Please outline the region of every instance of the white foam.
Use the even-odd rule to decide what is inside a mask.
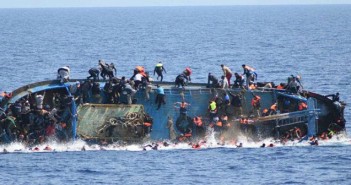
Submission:
[[[76,140],[76,141],[63,144],[52,141],[38,145],[30,147],[28,147],[21,143],[13,143],[6,145],[0,145],[0,152],[7,153],[19,153],[42,152],[56,152],[79,151],[134,151],[155,150],[147,145],[155,146],[156,142],[158,145],[157,150],[183,150],[194,149],[194,145],[198,143],[174,143],[169,141],[151,142],[152,141],[141,144],[123,145],[118,143],[114,143],[107,145],[102,146],[97,144],[91,145],[88,144],[84,141],[80,140]],[[200,147],[195,149],[223,148],[237,148],[238,143],[242,143],[242,148],[259,148],[262,146],[263,142],[267,148],[271,143],[276,147],[293,147],[297,146],[301,147],[306,147],[311,146],[309,141],[289,141],[283,144],[272,139],[267,139],[257,142],[247,138],[246,136],[240,135],[236,141],[226,141],[222,143],[215,138],[215,133],[211,129],[207,136],[204,140],[198,142]],[[319,146],[344,146],[351,145],[351,139],[344,135],[335,135],[332,139],[326,140],[319,140]],[[164,142],[169,145],[163,145]]]

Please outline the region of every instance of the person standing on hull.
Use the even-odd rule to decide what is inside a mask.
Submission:
[[[116,76],[117,76],[117,70],[114,64],[115,63],[110,63],[110,65],[108,65],[108,74],[110,79]]]
[[[183,73],[177,76],[175,82],[176,87],[180,88],[178,87],[182,86],[183,89],[184,87],[185,86],[187,82],[191,82],[191,78],[190,77],[192,73],[192,71],[188,66],[183,72]]]
[[[216,77],[211,73],[209,73],[208,76],[208,80],[207,87],[210,88],[216,88],[220,87],[219,81],[217,77]]]
[[[255,73],[256,75],[255,71],[254,73],[255,69],[251,67],[244,64],[243,63],[242,67],[244,71],[243,74],[244,75],[246,76],[246,88],[249,89],[250,83],[250,82],[253,83],[255,79]]]
[[[91,75],[87,77],[88,80],[92,78],[93,78],[94,81],[99,80],[99,76],[100,72],[99,68],[95,67],[94,67],[90,69],[89,69],[88,73]]]
[[[231,84],[230,83],[231,81],[230,80],[232,76],[232,72],[229,67],[228,67],[223,64],[221,64],[221,67],[223,71],[224,77],[227,79],[229,87],[230,87]]]
[[[117,73],[117,70],[112,62],[110,65],[103,61],[104,60],[99,60],[98,64],[100,67],[101,71],[100,76],[104,79],[102,80],[106,80],[106,76],[110,77],[108,78],[110,79],[114,77],[114,72]]]
[[[70,72],[70,68],[69,66],[65,66],[58,69],[57,79],[60,80],[61,83],[68,82],[69,80]]]
[[[162,83],[163,79],[163,72],[167,73],[166,72],[166,71],[162,63],[163,62],[160,62],[156,64],[154,71],[154,76],[156,72],[157,74],[157,80],[158,80],[160,76],[161,78],[160,80]]]

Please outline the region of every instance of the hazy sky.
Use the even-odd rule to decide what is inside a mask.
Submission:
[[[275,5],[298,4],[351,4],[351,0],[0,0],[0,8],[15,8],[54,7],[115,7],[138,6],[196,6],[219,5]]]

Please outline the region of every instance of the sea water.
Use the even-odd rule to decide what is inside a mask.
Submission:
[[[152,72],[157,61],[162,61],[167,71],[164,80],[171,81],[188,66],[193,69],[192,82],[206,82],[208,71],[219,77],[221,73],[220,64],[225,64],[235,72],[242,73],[241,64],[248,64],[256,69],[259,81],[285,82],[289,75],[301,75],[304,88],[325,95],[339,92],[341,100],[349,104],[351,88],[350,82],[351,36],[351,6],[347,5],[313,6],[241,6],[219,7],[160,7],[138,8],[78,8],[56,9],[0,9],[0,90],[10,91],[27,84],[39,81],[54,79],[58,68],[68,64],[72,71],[71,78],[87,78],[90,67],[95,67],[100,59],[114,63],[117,68],[117,76],[130,77],[135,66],[144,65],[146,70]],[[162,147],[157,150],[144,150],[142,145],[121,146],[116,144],[107,146],[87,146],[82,140],[64,145],[53,142],[38,146],[39,151],[33,151],[19,143],[0,146],[0,150],[6,149],[9,153],[0,155],[0,184],[209,184],[351,184],[350,137],[338,136],[329,141],[321,141],[319,146],[311,146],[307,143],[290,142],[286,145],[277,144],[272,148],[260,148],[260,144],[274,142],[269,140],[257,143],[242,139],[244,147],[239,149],[232,145],[219,146],[215,140],[196,150],[185,144]],[[345,110],[346,128],[350,134],[351,109],[348,105]],[[45,145],[49,145],[54,150],[44,151]]]

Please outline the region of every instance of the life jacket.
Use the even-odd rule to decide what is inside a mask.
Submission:
[[[241,118],[243,119],[240,119],[239,123],[240,121],[240,124],[248,124],[248,120],[245,118]]]
[[[276,111],[277,111],[277,104],[276,103],[274,104],[270,107],[271,110]]]
[[[152,125],[152,124],[148,122],[144,122],[144,126],[147,127],[151,127]]]
[[[216,124],[216,126],[221,127],[223,126],[223,123],[220,121],[219,120]]]
[[[277,89],[280,90],[284,89],[284,86],[283,85],[279,85],[278,84]]]
[[[258,96],[256,96],[252,99],[251,104],[253,107],[260,107],[260,99],[262,99]]]
[[[200,144],[193,144],[192,147],[194,149],[199,149],[201,147]]]
[[[62,122],[61,121],[61,126],[63,129],[67,127],[66,123]]]
[[[264,114],[268,113],[268,109],[265,108],[263,111]]]
[[[202,120],[201,117],[196,117],[192,119],[194,120],[193,121],[196,126],[201,127],[203,123],[202,124]]]
[[[156,67],[157,70],[162,71],[163,69],[163,64],[161,63],[157,63],[155,67]]]
[[[212,101],[209,106],[211,112],[216,112],[216,102],[214,101]]]
[[[300,104],[299,102],[298,109],[299,111],[307,109],[307,104],[305,102],[301,102]]]
[[[185,133],[184,136],[187,137],[191,137],[193,135],[190,133]]]

